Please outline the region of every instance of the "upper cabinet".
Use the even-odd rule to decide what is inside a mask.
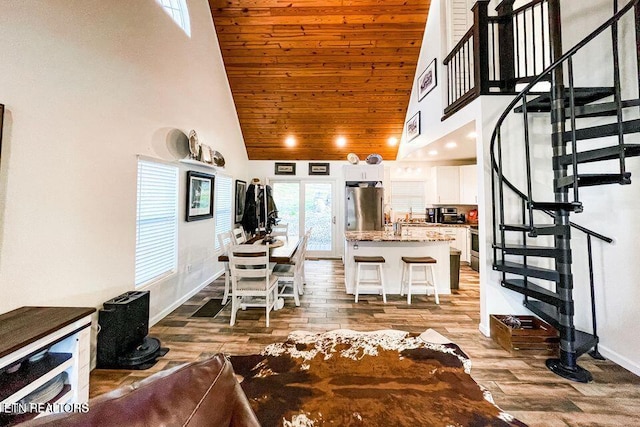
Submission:
[[[460,174],[458,166],[438,166],[433,169],[433,181],[435,189],[435,197],[434,204],[460,204]]]
[[[460,175],[459,173],[460,181],[460,204],[478,205],[477,175],[477,165],[466,165],[459,167]]]
[[[344,173],[345,181],[383,181],[384,177],[384,168],[382,164],[376,165],[344,165]]]
[[[437,166],[432,169],[431,176],[431,181],[429,182],[427,203],[437,205],[477,205],[477,169],[476,165],[466,165],[464,166]]]

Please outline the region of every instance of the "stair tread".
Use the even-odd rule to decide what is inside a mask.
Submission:
[[[555,270],[536,266],[532,266],[510,261],[500,260],[494,263],[494,268],[498,270],[513,274],[518,274],[523,276],[534,277],[551,281],[558,281],[560,274]]]
[[[565,235],[569,227],[560,225],[552,224],[534,224],[532,228],[529,224],[504,224],[501,226],[503,230],[508,231],[527,232],[532,233],[532,232],[536,235]]]
[[[612,184],[630,184],[631,172],[626,172],[622,174],[618,173],[594,174],[578,174],[578,186],[581,187]],[[567,176],[558,180],[556,184],[556,188],[573,187],[574,183],[573,176]]]
[[[500,249],[509,254],[516,254],[529,256],[548,257],[555,257],[558,253],[558,249],[554,247],[546,246],[527,245],[515,244],[507,244],[505,245],[494,245],[494,248]]]
[[[575,134],[576,140],[585,140],[618,135],[619,131],[619,126],[617,122],[603,125],[595,126],[584,128],[576,129]],[[634,120],[630,120],[624,121],[620,124],[622,128],[623,133],[626,134],[640,132],[640,119],[636,119]],[[567,142],[571,141],[573,136],[571,131],[566,131],[563,135],[563,141]]]
[[[582,212],[582,202],[530,202],[533,209],[542,210],[552,210],[557,211],[561,210],[577,212]]]
[[[624,157],[635,157],[640,156],[640,144],[624,144],[622,147],[617,145],[579,152],[576,154],[578,164],[600,161],[614,160],[619,158],[621,148],[624,152]],[[562,165],[568,165],[572,164],[572,157],[571,153],[566,155],[557,157],[557,161]]]
[[[576,118],[586,118],[593,117],[612,116],[617,112],[618,106],[616,101],[610,101],[612,102],[607,102],[577,106],[575,110],[575,114]],[[625,100],[621,101],[621,108],[627,108],[640,106],[640,99],[632,99],[630,100]],[[568,107],[565,112],[566,118],[570,119],[571,110]]]
[[[614,87],[580,87],[574,89],[575,106],[582,106],[612,95],[614,92]],[[551,109],[551,93],[546,93],[527,102],[527,112],[549,112]],[[569,107],[569,89],[565,87],[565,107]],[[523,110],[522,105],[514,109],[514,112],[521,113]]]
[[[564,300],[557,294],[555,292],[540,286],[524,279],[508,279],[502,281],[503,286],[514,291],[542,301],[550,304],[559,305],[564,303]]]

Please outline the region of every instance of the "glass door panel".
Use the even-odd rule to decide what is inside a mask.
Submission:
[[[298,239],[300,236],[300,225],[301,221],[300,214],[300,196],[301,186],[298,181],[291,182],[272,182],[273,197],[278,211],[278,218],[280,218],[280,222],[289,224],[288,229],[288,235],[290,239]]]
[[[313,229],[310,239],[308,243],[307,250],[314,255],[323,255],[327,256],[333,254],[333,215],[333,184],[328,182],[309,182],[304,184],[304,229]]]

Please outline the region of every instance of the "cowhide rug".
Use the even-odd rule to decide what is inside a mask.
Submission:
[[[241,377],[241,385],[263,427],[280,426],[520,426],[526,425],[499,409],[493,402],[490,393],[473,381],[470,375],[470,360],[457,345],[450,343],[437,332],[430,330],[420,335],[394,330],[363,332],[338,330],[319,334],[293,332],[284,343],[269,344],[260,354],[230,357],[235,373]]]

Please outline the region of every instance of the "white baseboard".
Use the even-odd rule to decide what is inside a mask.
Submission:
[[[213,281],[220,277],[224,272],[224,270],[220,272],[215,274],[209,278],[205,280],[199,285],[191,291],[156,315],[149,320],[150,327],[156,324],[170,313],[189,299]]]
[[[640,365],[636,362],[629,359],[610,349],[605,346],[599,344],[598,347],[599,352],[605,357],[611,361],[617,364],[630,371],[636,375],[640,376]]]

